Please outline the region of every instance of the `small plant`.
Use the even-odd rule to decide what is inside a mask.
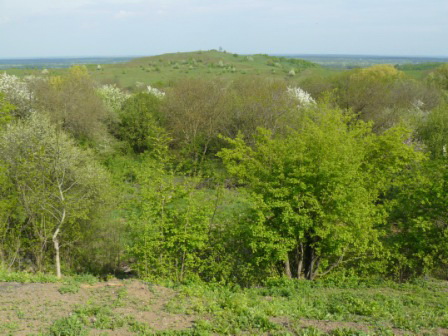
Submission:
[[[18,272],[11,272],[4,270],[0,268],[0,282],[7,282],[30,283],[54,283],[59,281],[56,276],[49,274],[38,273]]]
[[[58,290],[60,294],[74,294],[78,293],[80,288],[80,284],[76,282],[72,281],[71,281],[62,285]]]
[[[75,276],[74,275],[73,280],[76,282],[81,283],[85,283],[91,285],[98,283],[98,278],[93,275],[89,274],[80,274]]]
[[[129,322],[129,328],[128,326],[129,331],[138,333],[138,335],[143,335],[141,336],[150,335],[154,335],[152,328],[147,324],[142,322],[136,321],[135,320]]]
[[[49,336],[84,336],[89,335],[84,325],[80,319],[77,315],[71,315],[71,316],[57,320],[53,324],[50,328]]]

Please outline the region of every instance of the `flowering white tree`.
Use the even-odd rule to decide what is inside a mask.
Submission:
[[[147,92],[155,96],[160,99],[164,97],[166,93],[156,88],[152,87],[149,84],[147,87]]]
[[[102,100],[109,112],[118,113],[121,109],[124,103],[131,95],[123,91],[114,85],[105,85],[96,90],[98,94]]]
[[[314,99],[312,98],[310,94],[299,87],[288,87],[287,91],[290,96],[295,99],[299,102],[299,107],[307,106],[312,105],[316,103]]]
[[[7,100],[11,103],[16,107],[15,114],[25,114],[31,111],[31,104],[33,99],[33,95],[30,89],[27,81],[20,78],[16,76],[4,73],[0,75],[0,92],[3,92]]]

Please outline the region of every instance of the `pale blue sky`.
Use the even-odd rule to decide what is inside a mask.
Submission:
[[[355,54],[431,56],[448,56],[448,0],[378,0],[374,1],[350,0],[165,0],[0,0],[0,58],[29,57],[150,55],[171,52],[216,49],[221,46],[227,51],[241,53]]]

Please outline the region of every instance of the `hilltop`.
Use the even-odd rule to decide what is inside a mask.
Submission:
[[[291,79],[309,75],[316,72],[326,71],[315,63],[300,59],[271,56],[265,54],[249,55],[241,55],[211,50],[209,51],[201,51],[173,53],[134,59],[128,62],[112,64],[92,64],[86,66],[94,79],[103,83],[115,83],[122,87],[131,88],[139,82],[152,85],[165,86],[171,82],[181,78],[193,78],[197,77],[230,79],[238,75],[248,75],[278,78],[287,78]],[[5,72],[16,75],[37,74],[42,70],[18,69],[10,69]],[[51,75],[63,74],[68,69],[49,69]]]
[[[431,71],[444,63],[437,62],[426,62],[415,64],[395,64],[395,60],[388,58],[376,58],[373,63],[369,58],[358,60],[352,57],[328,57],[300,59],[301,55],[284,57],[280,56],[270,56],[266,54],[245,55],[213,50],[200,51],[169,53],[160,55],[136,58],[124,62],[100,64],[90,64],[86,65],[93,79],[104,84],[116,84],[120,87],[131,89],[140,83],[146,85],[161,87],[169,86],[172,82],[185,78],[198,78],[231,80],[238,76],[259,76],[264,78],[285,79],[291,82],[300,82],[304,79],[315,77],[326,77],[351,68],[366,67],[376,64],[394,64],[399,70],[416,79],[422,79]],[[34,67],[27,68],[22,67],[3,70],[7,73],[19,76],[32,75],[39,75],[43,69]],[[62,75],[67,71],[67,67],[48,69],[50,75]]]
[[[182,52],[139,58],[126,63],[106,65],[101,66],[101,70],[97,70],[96,66],[88,66],[94,78],[101,82],[114,82],[123,87],[132,87],[137,82],[164,86],[175,80],[188,77],[215,78],[230,79],[238,75],[252,75],[279,78],[291,78],[307,70],[319,68],[318,64],[299,59],[292,59],[262,55],[241,55],[211,50],[211,51]]]

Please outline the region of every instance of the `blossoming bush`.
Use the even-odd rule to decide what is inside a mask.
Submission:
[[[164,97],[166,93],[156,88],[154,88],[149,85],[147,87],[147,92],[155,96],[160,99]]]
[[[0,92],[4,92],[3,93],[8,101],[13,104],[16,108],[14,112],[17,115],[25,115],[31,111],[31,104],[33,99],[33,95],[29,87],[27,80],[21,79],[16,76],[4,73],[0,75]]]
[[[114,85],[104,85],[97,90],[98,95],[99,95],[109,112],[114,113],[118,113],[121,109],[125,101],[130,98],[130,94],[127,93],[118,88]]]
[[[309,93],[299,87],[288,87],[287,91],[289,95],[295,99],[297,99],[299,103],[299,107],[303,106],[307,106],[316,103]]]

